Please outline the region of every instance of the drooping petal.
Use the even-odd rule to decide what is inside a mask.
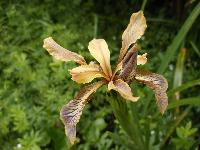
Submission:
[[[65,126],[65,132],[67,136],[68,137],[71,144],[75,144],[74,143],[76,139],[76,124],[78,123],[84,107],[88,101],[90,95],[93,93],[100,87],[104,84],[104,81],[98,81],[100,82],[96,82],[81,89],[79,93],[77,94],[75,98],[65,105],[62,108],[60,112],[60,118],[64,124]]]
[[[138,100],[140,98],[138,97],[134,97],[133,98],[131,89],[127,83],[120,79],[118,79],[114,81],[110,81],[108,85],[108,90],[111,91],[109,90],[114,90],[118,92],[119,92],[119,93],[124,99],[133,101],[134,102]]]
[[[49,53],[51,55],[55,58],[59,60],[66,61],[66,62],[71,61],[75,61],[77,63],[82,64],[86,64],[86,62],[82,56],[74,52],[72,52],[62,47],[54,41],[52,37],[47,37],[49,38],[44,39],[44,43],[43,46]]]
[[[122,69],[120,74],[119,75],[120,78],[124,81],[128,82],[132,80],[135,76],[137,64],[137,58],[138,50],[136,46],[133,46],[127,53],[123,59],[122,62]]]
[[[146,55],[147,57],[147,53],[146,53],[142,55],[138,55],[137,58],[137,65],[142,65],[146,64],[147,60]]]
[[[135,43],[138,39],[140,39],[142,35],[143,35],[145,30],[147,26],[146,24],[146,20],[142,11],[140,11],[136,13],[133,13],[130,19],[130,21],[127,27],[123,33],[122,36],[122,47],[120,51],[120,56],[119,54],[118,62],[120,62],[123,58],[127,50],[130,46],[130,45]]]
[[[109,77],[113,76],[112,75],[112,72],[110,62],[110,52],[108,48],[108,46],[105,40],[103,39],[93,39],[93,40],[89,42],[88,48],[92,56],[99,62],[101,67],[102,67],[104,73]]]
[[[168,103],[168,97],[166,93],[167,87],[168,89],[168,84],[166,79],[161,75],[149,72],[142,70],[137,69],[135,79],[145,84],[149,87],[154,90],[157,103],[159,109],[162,114],[164,113],[167,107]]]
[[[96,64],[91,64],[87,65],[82,65],[78,67],[74,68],[71,71],[70,69],[70,73],[72,76],[72,80],[76,81],[78,83],[87,83],[91,82],[94,78],[105,77],[106,77],[104,73],[102,71],[100,66]]]

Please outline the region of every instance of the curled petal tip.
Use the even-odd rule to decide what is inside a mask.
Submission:
[[[140,97],[132,97],[130,100],[133,102],[137,102]]]
[[[52,37],[47,37],[49,38],[45,38],[43,41],[43,48],[47,49],[49,46],[49,42],[52,42],[53,38],[52,40]]]
[[[52,37],[47,37],[49,38],[44,39],[43,44],[43,48],[45,48],[49,53],[51,55],[55,58],[59,60],[68,62],[69,61],[74,61],[80,64],[86,64],[86,62],[82,56],[74,52],[68,50],[64,48],[54,41]]]
[[[65,132],[67,136],[68,134],[70,144],[73,145],[75,144],[76,138],[76,127],[74,126],[65,126]]]
[[[131,16],[130,21],[126,29],[125,30],[122,35],[122,46],[120,52],[119,59],[118,57],[118,62],[120,62],[123,58],[126,53],[126,52],[130,46],[132,44],[136,43],[137,40],[141,38],[141,37],[144,33],[146,29],[147,25],[146,24],[146,20],[142,11],[138,11],[140,12],[133,13]]]
[[[138,69],[136,73],[136,75],[135,79],[145,84],[149,87],[154,90],[155,95],[156,99],[156,102],[160,112],[163,114],[167,108],[168,104],[168,97],[166,91],[168,87],[168,84],[166,79],[161,75],[153,73]]]

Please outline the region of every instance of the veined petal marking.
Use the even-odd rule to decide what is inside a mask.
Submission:
[[[67,136],[68,137],[71,144],[73,145],[76,139],[76,124],[79,122],[82,111],[84,107],[88,101],[90,95],[93,93],[106,82],[102,81],[99,81],[97,82],[96,82],[87,86],[86,86],[80,90],[80,91],[76,96],[75,98],[65,105],[62,108],[60,112],[60,118],[64,124],[65,126],[65,132]]]
[[[111,91],[109,90],[114,90],[118,92],[119,92],[119,93],[124,99],[129,100],[135,102],[140,98],[138,97],[134,97],[133,98],[131,89],[127,83],[120,79],[118,79],[114,81],[110,81],[108,85],[108,90]]]
[[[49,53],[51,55],[55,58],[59,60],[66,61],[66,62],[71,61],[75,61],[77,63],[82,64],[86,64],[86,62],[82,56],[74,52],[72,52],[64,48],[55,42],[52,37],[49,37],[45,39],[44,38],[44,42],[43,46]]]
[[[156,101],[159,109],[162,114],[164,113],[167,107],[168,103],[168,97],[166,93],[167,87],[168,89],[168,84],[166,79],[161,75],[138,69],[137,68],[135,79],[145,84],[149,87],[153,89],[155,93]]]

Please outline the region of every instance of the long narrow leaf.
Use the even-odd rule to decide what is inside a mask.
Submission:
[[[200,57],[200,51],[195,44],[191,41],[190,42],[190,43],[192,47],[199,57]]]
[[[181,99],[178,101],[174,101],[169,104],[167,109],[171,109],[175,108],[179,106],[188,105],[200,105],[200,97],[193,97],[191,98]]]
[[[183,74],[184,68],[184,64],[185,60],[186,50],[185,48],[181,48],[179,53],[176,65],[175,73],[174,74],[174,78],[173,87],[175,88],[182,85]],[[175,95],[176,100],[179,100],[180,98],[180,92],[176,92]],[[175,116],[178,112],[179,114],[179,108],[178,106],[175,110]]]
[[[169,63],[172,59],[175,53],[183,40],[191,27],[194,22],[200,13],[200,1],[195,7],[188,18],[187,19],[181,28],[171,44],[167,49],[166,52],[165,57],[164,57],[158,70],[159,73],[163,73],[166,69]]]
[[[200,85],[200,79],[198,79],[196,80],[190,81],[186,83],[185,83],[178,87],[173,89],[169,90],[167,94],[169,95],[167,96],[172,96],[175,92],[179,92],[194,86],[199,85]]]
[[[110,96],[107,96],[107,98],[109,102],[110,103],[113,110],[115,116],[119,122],[121,126],[127,134],[137,147],[134,148],[138,149],[136,148],[141,148],[145,146],[143,143],[143,140],[141,136],[138,131],[139,130],[135,124],[132,120],[126,103],[123,99],[119,99],[118,96],[119,95],[114,95]]]
[[[186,50],[185,48],[182,48],[179,53],[176,65],[176,67],[174,75],[174,82],[173,87],[175,88],[181,86],[182,82],[183,74],[184,65]]]

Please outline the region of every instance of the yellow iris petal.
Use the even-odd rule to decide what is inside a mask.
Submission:
[[[108,46],[105,40],[103,39],[93,39],[93,40],[89,42],[88,48],[92,56],[99,62],[101,67],[102,67],[103,72],[110,78],[112,76],[112,72],[110,62],[110,52],[108,48]]]
[[[113,81],[111,81],[109,82],[108,87],[109,92],[110,90],[114,90],[118,92],[119,92],[119,93],[124,99],[133,101],[134,102],[138,100],[140,98],[138,97],[134,97],[133,98],[131,89],[127,83],[120,79]]]
[[[103,72],[99,69],[101,69],[99,65],[95,64],[90,64],[88,65],[82,65],[78,67],[74,68],[71,71],[70,69],[70,73],[72,76],[72,80],[76,81],[78,83],[87,83],[91,82],[94,78],[104,77],[105,76]]]
[[[119,54],[118,62],[120,62],[123,58],[127,50],[130,46],[130,45],[135,43],[137,40],[141,38],[141,37],[144,33],[147,26],[146,24],[146,20],[142,11],[140,11],[136,13],[133,13],[130,19],[130,21],[127,27],[123,33],[122,36],[122,47],[120,51],[120,56]]]

